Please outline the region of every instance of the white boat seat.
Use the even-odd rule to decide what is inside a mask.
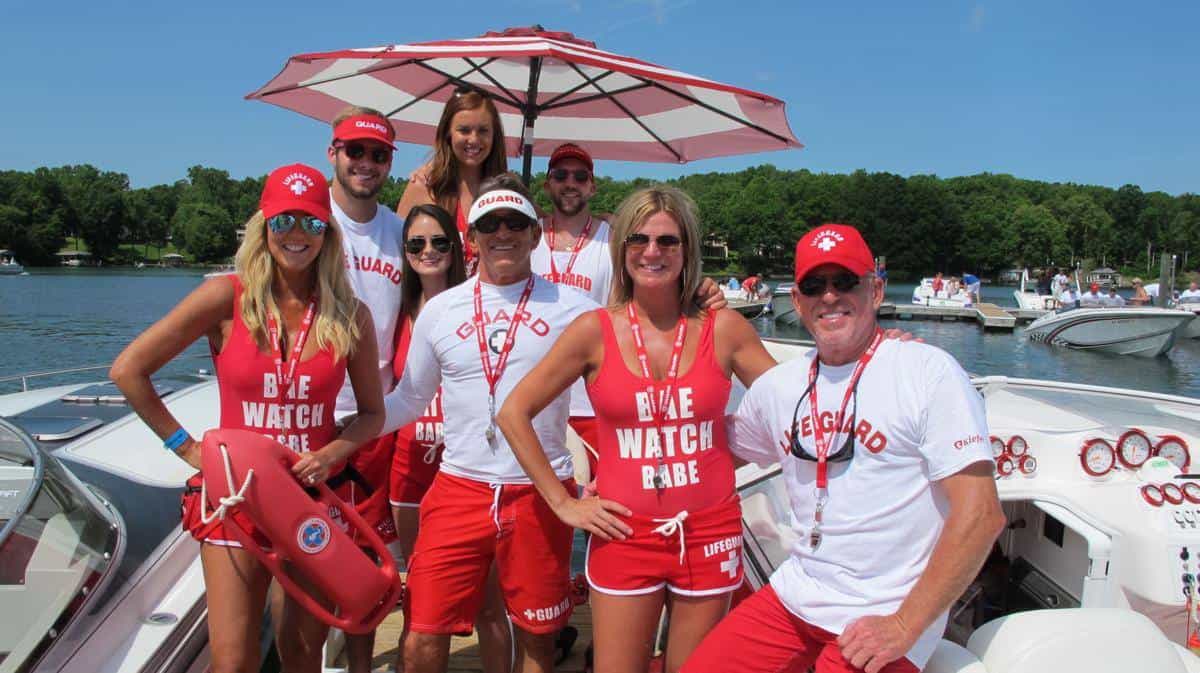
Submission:
[[[984,665],[976,655],[969,650],[949,640],[941,640],[924,668],[922,673],[989,673]]]
[[[969,639],[967,648],[979,658],[988,673],[1060,673],[1064,671],[1086,671],[1090,673],[1127,673],[1131,671],[1153,671],[1157,673],[1187,673],[1188,669],[1173,645],[1148,617],[1126,609],[1078,608],[1074,609],[1036,610],[1008,615],[984,624]]]

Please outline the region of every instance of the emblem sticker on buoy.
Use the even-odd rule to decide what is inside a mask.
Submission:
[[[330,528],[325,521],[317,517],[310,517],[301,524],[297,532],[297,544],[302,551],[309,554],[316,554],[325,549],[330,540]]]

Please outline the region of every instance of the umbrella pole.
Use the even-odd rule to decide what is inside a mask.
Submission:
[[[533,57],[530,61],[529,83],[527,88],[525,105],[523,110],[524,122],[522,137],[523,149],[522,172],[522,178],[525,184],[529,185],[531,181],[532,158],[534,135],[534,126],[538,113],[537,106],[538,86],[543,57]]]

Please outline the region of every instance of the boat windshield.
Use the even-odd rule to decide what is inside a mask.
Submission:
[[[85,599],[112,565],[120,530],[116,521],[56,459],[40,451],[27,435],[0,418],[0,607],[0,673],[8,673],[30,668],[83,605]]]

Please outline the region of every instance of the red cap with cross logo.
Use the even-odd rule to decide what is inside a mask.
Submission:
[[[858,276],[864,275],[874,268],[874,258],[870,249],[856,228],[842,224],[823,224],[809,231],[797,243],[795,257],[795,279],[798,283],[812,269],[824,264],[835,264],[843,267]]]
[[[328,182],[322,173],[315,168],[302,164],[293,164],[278,168],[271,172],[266,179],[260,200],[260,208],[267,219],[281,213],[289,211],[301,211],[328,223],[331,217],[330,196]]]

